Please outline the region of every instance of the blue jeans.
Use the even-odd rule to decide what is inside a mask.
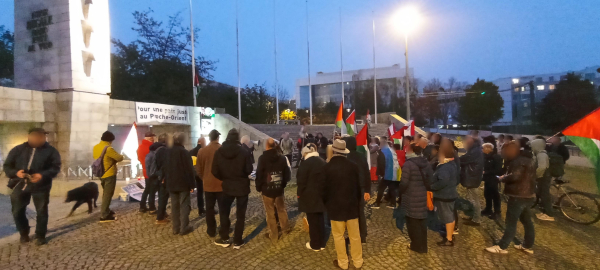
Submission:
[[[520,198],[509,196],[505,221],[505,232],[498,244],[501,249],[506,249],[515,237],[517,229],[517,222],[520,220],[524,227],[524,241],[522,245],[525,248],[530,248],[533,246],[535,238],[535,231],[532,216],[531,208],[535,202],[535,198]]]

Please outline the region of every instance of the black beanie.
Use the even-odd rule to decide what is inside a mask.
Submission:
[[[115,140],[115,136],[112,132],[108,131],[107,131],[103,133],[101,139],[103,141],[111,142]]]
[[[231,141],[239,141],[240,139],[239,133],[237,129],[233,128],[228,132],[226,139],[226,140]]]

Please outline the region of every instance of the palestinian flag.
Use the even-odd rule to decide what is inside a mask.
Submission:
[[[368,146],[368,135],[367,137],[368,131],[368,125],[364,125],[360,132],[356,135],[357,147],[357,152],[365,156],[369,166],[367,167],[371,168],[370,157],[370,152]]]
[[[355,115],[355,111],[353,110],[346,120],[346,124],[347,132],[348,135],[353,136],[356,134],[356,126]]]
[[[600,189],[600,114],[600,108],[599,108],[589,114],[579,121],[562,131],[565,136],[579,147],[582,152],[586,155],[589,160],[596,168],[595,175],[596,184]]]
[[[340,105],[337,116],[335,121],[335,125],[339,128],[341,129],[343,125],[343,101]]]

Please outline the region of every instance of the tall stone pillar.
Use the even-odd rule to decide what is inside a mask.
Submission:
[[[103,131],[108,128],[109,96],[111,89],[110,66],[110,37],[108,0],[17,0],[15,4],[15,83],[18,88],[52,92],[56,93],[56,146],[62,156],[64,167],[89,166],[92,161],[92,148],[99,140]]]

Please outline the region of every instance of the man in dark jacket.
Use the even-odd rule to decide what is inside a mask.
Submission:
[[[250,153],[242,148],[239,132],[234,128],[228,132],[226,140],[223,144],[215,153],[212,166],[212,173],[218,179],[222,180],[223,196],[222,203],[219,207],[221,228],[219,233],[220,237],[214,243],[219,246],[226,247],[230,246],[229,235],[230,221],[229,216],[233,202],[236,201],[236,222],[233,243],[235,249],[240,249],[245,243],[242,238],[244,229],[245,217],[248,201],[248,195],[250,192],[250,181],[248,177],[252,172],[253,168]]]
[[[367,233],[367,226],[366,219],[364,211],[365,203],[370,199],[371,185],[370,172],[366,156],[357,152],[357,142],[355,137],[346,137],[342,139],[346,142],[346,147],[351,152],[347,154],[347,159],[357,164],[359,171],[359,175],[361,190],[362,195],[363,193],[363,199],[359,200],[361,205],[359,209],[359,223],[361,239],[361,243],[366,243]]]
[[[154,143],[150,146],[149,151],[145,158],[146,170],[148,177],[145,181],[146,181],[146,185],[143,193],[141,199],[140,204],[143,206],[140,208],[146,208],[146,202],[147,200],[149,214],[153,215],[156,214],[156,193],[159,188],[159,181],[158,183],[159,176],[156,169],[156,151],[162,147],[165,147],[166,134],[161,134],[158,141]]]
[[[467,150],[467,153],[460,157],[461,178],[461,185],[467,189],[466,196],[467,200],[473,205],[473,214],[472,218],[464,223],[466,225],[479,226],[481,221],[481,207],[479,201],[480,200],[479,189],[483,176],[484,162],[483,154],[480,141],[474,137],[468,135],[464,142],[464,145]]]
[[[346,156],[350,151],[346,148],[346,143],[342,140],[337,139],[333,143],[332,148],[333,152],[333,156],[329,162],[323,167],[322,174],[324,186],[323,198],[331,224],[331,229],[337,254],[337,258],[334,262],[334,266],[343,269],[348,269],[348,257],[346,251],[346,244],[344,235],[347,229],[350,242],[353,265],[357,268],[361,268],[363,263],[362,250],[359,223],[359,209],[362,198],[360,172],[358,166],[353,162],[347,159]]]
[[[481,215],[489,216],[491,219],[495,219],[501,215],[501,206],[499,190],[499,176],[502,175],[502,164],[503,166],[502,158],[494,152],[494,145],[490,143],[484,143],[482,147],[484,155],[484,172],[483,176],[484,186],[484,196],[486,203],[485,209],[481,211]]]
[[[165,181],[165,174],[164,170],[166,169],[168,158],[168,154],[169,150],[166,146],[167,138],[168,134],[164,133],[158,136],[159,143],[162,143],[162,146],[158,147],[155,153],[155,158],[156,172],[158,176],[157,182],[158,196],[159,196],[158,203],[158,208],[156,212],[156,224],[160,225],[169,223],[169,216],[166,212],[166,210],[169,198],[169,193]],[[149,213],[153,214],[152,212]]]
[[[506,174],[500,177],[500,181],[505,183],[504,194],[508,195],[507,209],[505,221],[505,230],[503,236],[497,245],[485,249],[492,253],[506,254],[508,246],[515,238],[518,220],[522,222],[524,229],[524,240],[522,244],[516,245],[514,247],[527,253],[533,254],[532,248],[535,238],[535,230],[532,218],[531,208],[535,200],[535,191],[536,187],[535,178],[535,168],[533,159],[520,154],[520,146],[515,142],[509,142],[502,147],[505,154],[505,161],[508,165]]]
[[[269,138],[266,143],[266,150],[259,158],[256,173],[256,178],[255,182],[257,191],[262,193],[262,198],[266,214],[267,225],[270,231],[268,235],[272,242],[276,243],[279,237],[278,225],[275,216],[276,210],[281,228],[283,234],[290,233],[288,218],[285,203],[284,190],[291,177],[291,170],[289,166],[286,157],[280,154],[273,139]]]
[[[315,251],[320,251],[324,249],[326,245],[325,236],[325,225],[324,214],[326,211],[322,196],[323,184],[323,180],[320,176],[322,168],[325,166],[326,162],[319,156],[316,144],[309,144],[300,151],[304,160],[297,171],[297,181],[298,211],[306,213],[306,218],[309,225],[309,230],[310,242],[306,243],[306,247]]]
[[[561,138],[557,136],[556,136],[549,138],[550,144],[547,148],[547,152],[553,152],[557,153],[562,156],[563,162],[567,163],[565,162],[570,158],[570,154],[568,149],[567,148],[564,144],[565,143],[561,143]]]
[[[20,243],[26,243],[30,241],[29,235],[30,229],[28,220],[26,214],[27,207],[32,199],[36,209],[36,245],[42,245],[46,243],[46,238],[48,218],[48,208],[49,196],[52,185],[52,181],[60,171],[61,163],[61,159],[58,151],[46,142],[46,136],[47,132],[41,128],[34,128],[29,130],[28,141],[13,148],[9,153],[4,163],[3,168],[6,174],[16,186],[12,186],[14,192],[10,195],[12,208],[12,212],[16,227],[21,236]]]
[[[427,253],[427,228],[426,219],[428,214],[427,199],[427,190],[430,186],[433,175],[433,171],[427,159],[421,155],[423,150],[422,147],[412,142],[406,149],[406,161],[402,169],[401,179],[399,188],[402,198],[401,202],[402,208],[406,210],[406,221],[409,237],[411,241],[409,248],[414,251],[421,253]]]
[[[204,215],[206,213],[204,209],[204,198],[203,181],[200,175],[196,174],[195,177],[196,186],[197,190],[197,200],[198,214],[200,217]],[[198,153],[200,149],[206,146],[206,141],[204,137],[200,137],[198,140],[197,145],[196,147],[189,151],[190,156],[195,157],[197,157]],[[197,163],[197,158],[196,161]]]
[[[193,191],[195,186],[195,176],[193,164],[188,152],[183,145],[184,145],[187,136],[182,132],[178,132],[173,135],[173,146],[169,151],[166,166],[163,170],[165,174],[165,182],[171,198],[171,208],[173,228],[173,234],[179,234],[184,235],[194,231],[189,224],[189,214],[191,209],[190,200],[190,195]]]

